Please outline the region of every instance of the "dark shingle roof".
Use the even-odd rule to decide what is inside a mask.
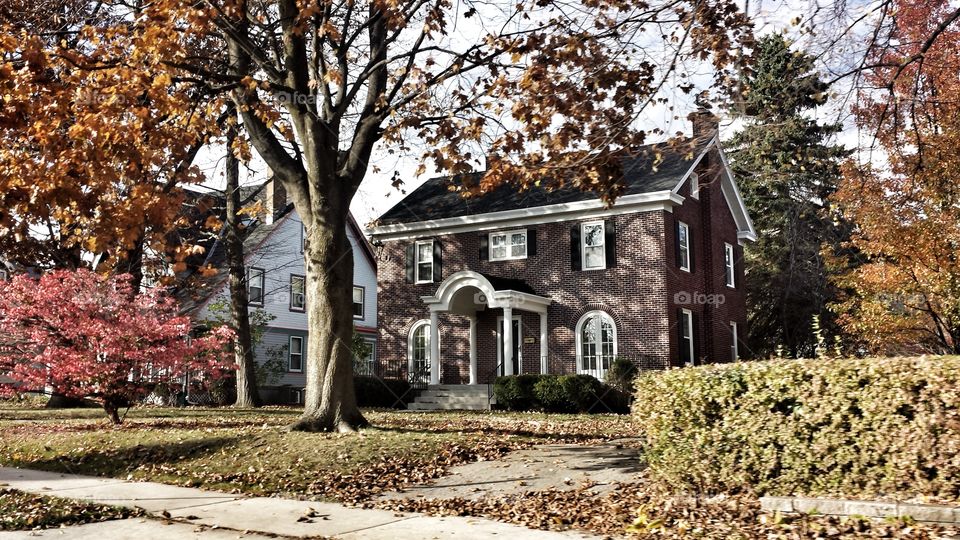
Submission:
[[[381,216],[378,224],[385,225],[440,219],[597,199],[597,193],[566,187],[551,190],[534,186],[520,193],[513,185],[502,185],[479,197],[465,198],[458,192],[449,188],[458,184],[477,181],[483,173],[474,173],[466,176],[432,178],[423,184]],[[712,138],[686,139],[677,142],[646,145],[624,165],[624,195],[632,195],[673,189],[708,144]]]

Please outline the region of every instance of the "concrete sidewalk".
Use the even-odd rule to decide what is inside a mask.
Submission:
[[[480,518],[437,517],[344,507],[340,504],[245,496],[146,482],[131,482],[123,480],[0,467],[0,485],[27,492],[129,507],[141,507],[157,517],[168,517],[176,523],[168,524],[162,520],[138,518],[42,531],[0,533],[0,540],[41,537],[146,540],[176,538],[264,538],[277,535],[290,538],[335,537],[345,539],[382,539],[387,540],[460,538],[479,539],[526,539],[535,540],[586,539],[592,537],[579,533],[541,531]]]

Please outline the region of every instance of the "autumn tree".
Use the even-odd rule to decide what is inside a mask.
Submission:
[[[813,56],[797,50],[781,35],[769,35],[759,40],[753,54],[754,62],[741,78],[742,98],[735,102],[732,112],[746,124],[729,143],[732,168],[759,233],[758,241],[745,250],[749,317],[749,342],[752,354],[766,357],[781,347],[790,356],[813,357],[816,341],[812,325],[815,316],[830,330],[832,318],[827,306],[837,294],[828,280],[830,272],[820,250],[837,251],[847,231],[826,202],[839,182],[841,161],[850,153],[828,141],[842,128],[836,124],[822,124],[814,118],[815,109],[826,102],[828,89],[815,70]]]
[[[960,100],[960,80],[960,30],[957,23],[960,10],[946,1],[915,3],[898,0],[891,46],[873,48],[868,61],[867,88],[862,91],[855,112],[860,129],[877,144],[864,163],[851,162],[845,169],[842,185],[833,199],[856,226],[850,245],[861,251],[866,263],[839,278],[838,283],[851,289],[852,294],[837,305],[843,326],[871,353],[960,353],[960,184]]]
[[[125,275],[105,278],[87,270],[59,270],[50,272],[35,280],[23,274],[0,284],[0,372],[10,380],[0,391],[47,391],[70,397],[93,399],[100,402],[113,423],[120,424],[119,410],[137,402],[158,386],[179,384],[179,378],[187,373],[198,372],[213,376],[233,366],[223,360],[224,345],[233,335],[224,327],[203,337],[191,339],[191,320],[177,315],[177,305],[158,288],[138,294],[131,290],[130,277]]]
[[[749,24],[732,0],[689,0],[640,3],[617,0],[546,0],[542,2],[453,3],[421,0],[338,2],[329,1],[161,0],[143,5],[119,24],[131,47],[98,57],[96,62],[72,61],[84,77],[112,77],[121,94],[132,90],[120,69],[137,68],[129,77],[138,81],[150,74],[159,104],[199,95],[228,96],[240,113],[243,135],[282,184],[305,225],[305,262],[309,329],[305,413],[293,428],[309,430],[351,430],[365,423],[353,394],[350,350],[353,259],[346,233],[348,207],[367,171],[374,148],[408,154],[418,147],[423,172],[430,168],[453,174],[486,168],[482,182],[462,188],[478,192],[508,181],[521,188],[540,181],[594,190],[610,202],[621,192],[621,160],[646,139],[636,119],[650,106],[667,100],[662,89],[686,84],[687,63],[711,64],[718,84],[729,80],[740,49],[751,40]],[[99,131],[70,127],[101,149],[106,125]],[[183,96],[180,84],[194,84],[199,94]],[[38,134],[57,141],[64,135],[51,128]],[[58,52],[88,60],[88,49]],[[149,113],[145,122],[184,116]],[[183,101],[170,112],[201,110]],[[111,37],[116,31],[100,27],[99,32]],[[216,42],[198,52],[197,43]],[[17,65],[11,73],[30,69]]]

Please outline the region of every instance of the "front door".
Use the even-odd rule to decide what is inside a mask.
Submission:
[[[512,324],[512,340],[513,356],[514,374],[522,374],[522,357],[521,353],[522,349],[521,345],[522,341],[521,327],[521,322],[520,317],[513,317]],[[498,375],[502,376],[505,375],[504,347],[504,320],[502,316],[498,320],[497,336],[498,342]]]

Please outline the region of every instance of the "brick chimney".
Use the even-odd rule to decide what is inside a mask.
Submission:
[[[719,118],[711,112],[708,108],[702,106],[697,110],[689,114],[687,118],[692,124],[692,135],[696,140],[702,137],[711,138],[719,131]]]
[[[264,205],[266,212],[265,223],[272,224],[277,216],[287,205],[287,199],[285,190],[281,182],[273,176],[272,171],[268,170],[268,174],[265,189]]]

